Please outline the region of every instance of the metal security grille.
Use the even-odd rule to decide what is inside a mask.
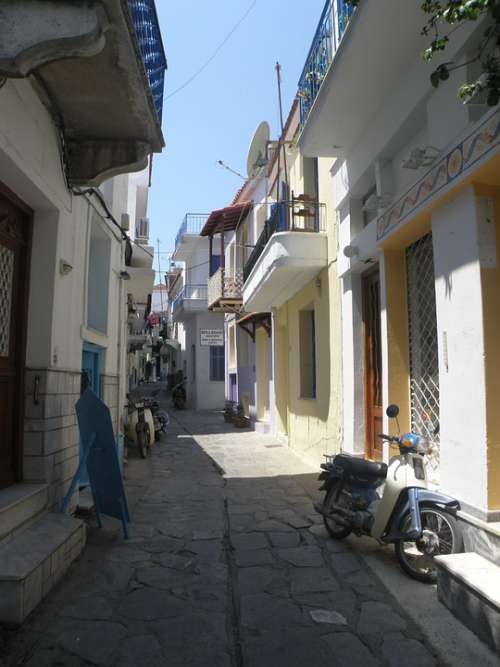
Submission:
[[[157,14],[154,0],[128,0],[129,6],[145,68],[148,78],[160,124],[162,119],[165,71],[167,66]]]
[[[432,234],[428,234],[407,248],[406,253],[410,358],[410,385],[412,430],[436,441],[433,431],[439,422],[439,382],[438,349]]]
[[[12,298],[14,267],[14,252],[9,248],[0,245],[0,356],[9,357]]]

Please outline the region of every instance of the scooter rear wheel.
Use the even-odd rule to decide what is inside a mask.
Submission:
[[[150,437],[149,428],[147,428],[137,432],[137,442],[139,449],[140,454],[143,459],[147,458],[149,447],[150,449]]]
[[[345,502],[343,498],[343,492],[338,481],[331,486],[326,495],[323,505],[323,509],[327,512],[331,509],[334,504],[339,505],[347,509],[348,505],[347,496]],[[323,515],[323,521],[326,529],[331,537],[338,540],[346,538],[352,531],[345,526],[337,522],[332,518]]]
[[[421,507],[421,518],[424,535],[422,539],[415,542],[399,541],[395,543],[395,552],[401,567],[409,576],[424,583],[435,583],[437,578],[437,568],[433,561],[434,556],[451,554],[463,552],[463,537],[457,519],[451,514],[433,506]],[[400,526],[401,533],[407,531],[411,525],[411,518],[409,512],[403,516]],[[426,540],[429,545],[429,540],[434,541],[434,548],[426,554]]]

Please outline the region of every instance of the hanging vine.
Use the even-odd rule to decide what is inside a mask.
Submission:
[[[459,26],[484,18],[488,19],[475,54],[465,63],[457,64],[451,61],[440,64],[430,74],[431,85],[436,88],[443,82],[448,80],[452,71],[458,70],[476,62],[481,66],[481,73],[474,81],[465,81],[458,89],[458,97],[466,102],[481,92],[485,92],[488,106],[496,106],[500,101],[500,60],[499,56],[500,40],[500,0],[423,0],[421,7],[425,17],[425,23],[421,30],[421,34],[431,39],[430,44],[422,54],[424,61],[431,62],[436,55],[443,53],[453,38],[453,34]],[[360,0],[344,0],[345,3],[355,7],[359,4]]]

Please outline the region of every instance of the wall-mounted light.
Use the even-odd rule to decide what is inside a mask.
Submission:
[[[427,146],[425,147],[417,147],[411,150],[409,158],[408,158],[402,162],[402,167],[406,169],[410,169],[414,170],[425,167],[428,167],[432,165],[440,153],[440,149],[433,146]]]
[[[358,256],[359,254],[359,248],[356,246],[350,245],[348,245],[344,247],[343,252],[344,256],[348,258],[354,258]]]
[[[59,266],[59,271],[62,276],[69,274],[73,269],[73,267],[70,263],[63,259],[60,259]]]

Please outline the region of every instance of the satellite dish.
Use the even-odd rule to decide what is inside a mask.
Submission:
[[[248,179],[257,176],[262,167],[266,166],[268,162],[267,155],[267,144],[270,138],[270,127],[267,121],[262,121],[257,128],[254,134],[249,148],[247,162],[247,171]]]

